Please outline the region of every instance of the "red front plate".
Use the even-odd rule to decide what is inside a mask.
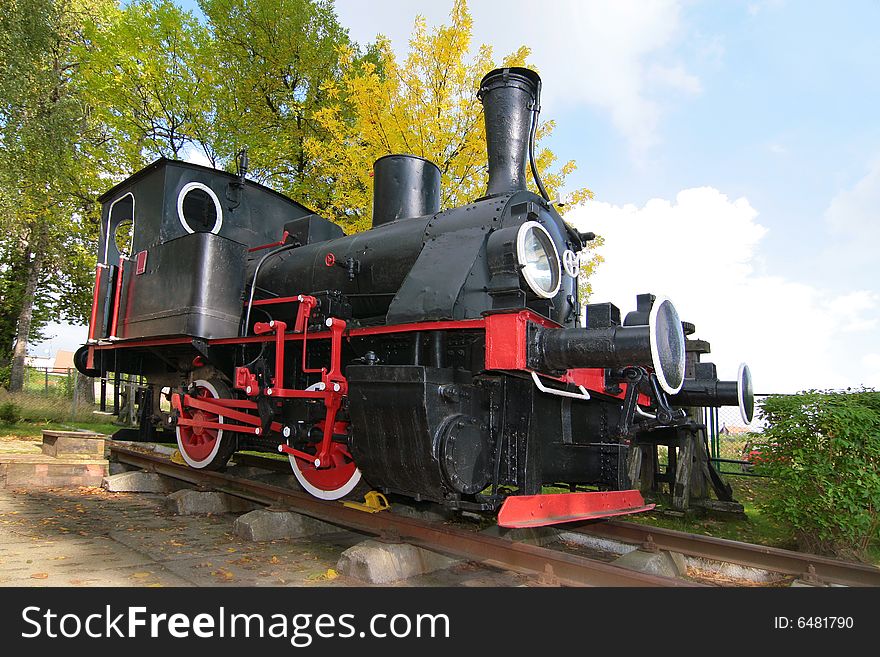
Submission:
[[[498,515],[498,526],[516,528],[535,527],[635,513],[654,509],[654,504],[646,505],[642,496],[638,490],[568,493],[525,496],[511,496],[506,499]]]

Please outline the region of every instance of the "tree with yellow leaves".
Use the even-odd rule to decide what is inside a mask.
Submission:
[[[476,95],[481,77],[496,66],[491,47],[482,44],[474,57],[468,59],[472,37],[472,20],[466,0],[455,0],[450,16],[451,24],[429,30],[423,17],[417,17],[410,43],[410,53],[400,65],[388,39],[379,35],[376,45],[377,58],[358,58],[355,51],[346,47],[339,55],[343,74],[325,84],[325,91],[335,101],[318,111],[314,118],[332,137],[328,140],[310,140],[304,144],[312,166],[328,180],[333,192],[328,212],[349,231],[365,230],[370,226],[372,197],[372,164],[377,158],[397,152],[421,156],[437,164],[442,174],[442,207],[452,207],[465,204],[485,194],[487,179],[486,144],[482,107]],[[555,128],[552,120],[539,124],[536,139],[536,163],[550,198],[556,197],[577,165],[572,160],[554,168],[557,158],[550,149],[539,145]],[[524,46],[502,59],[502,66],[525,66],[530,49]],[[593,197],[589,189],[582,188],[569,193],[563,212]],[[588,275],[602,260],[595,254],[582,265]],[[589,284],[581,290],[589,295]]]

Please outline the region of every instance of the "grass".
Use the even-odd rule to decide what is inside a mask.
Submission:
[[[120,428],[120,426],[99,421],[86,421],[58,422],[46,421],[36,422],[28,420],[23,420],[13,424],[0,424],[0,439],[27,438],[37,438],[41,436],[43,430],[57,430],[61,431],[84,430],[102,434],[110,435]]]
[[[98,408],[79,407],[74,414],[71,399],[62,395],[25,392],[12,394],[0,389],[0,405],[8,410],[6,421],[0,421],[0,438],[29,437],[40,437],[42,430],[87,430],[105,434],[111,434],[121,427],[107,421],[108,416],[92,413]],[[16,421],[8,421],[14,417]]]
[[[769,478],[728,475],[721,474],[733,489],[733,497],[744,506],[745,517],[692,513],[680,517],[666,514],[663,510],[671,508],[668,496],[660,496],[657,502],[658,508],[653,511],[629,516],[626,520],[638,523],[692,533],[792,550],[798,550],[796,536],[791,528],[780,524],[767,516],[761,507],[761,500],[765,498],[773,482]],[[739,458],[745,438],[729,437],[721,443],[721,458]],[[869,548],[865,557],[868,562],[880,566],[880,540],[876,540]],[[728,468],[737,467],[731,464],[721,464]]]
[[[664,514],[664,509],[669,507],[660,499],[656,510],[631,516],[626,519],[639,523],[662,527],[685,532],[788,549],[796,549],[797,545],[792,531],[769,519],[760,509],[760,501],[771,482],[761,478],[731,476],[726,478],[733,488],[734,498],[744,506],[745,518],[733,516],[725,517],[708,514],[701,515],[691,514],[681,517]]]

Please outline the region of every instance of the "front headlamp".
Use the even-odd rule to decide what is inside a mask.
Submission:
[[[557,294],[561,283],[561,268],[558,253],[554,243],[548,231],[540,224],[534,221],[529,221],[521,225],[517,233],[516,248],[517,260],[521,268],[521,273],[530,290],[540,298],[552,298]]]

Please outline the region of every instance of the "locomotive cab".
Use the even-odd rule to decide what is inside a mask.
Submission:
[[[238,335],[241,311],[239,299],[244,288],[249,249],[276,241],[287,223],[313,214],[308,209],[268,188],[221,171],[162,158],[108,191],[98,200],[103,204],[102,225],[89,342],[180,335],[209,339]]]

